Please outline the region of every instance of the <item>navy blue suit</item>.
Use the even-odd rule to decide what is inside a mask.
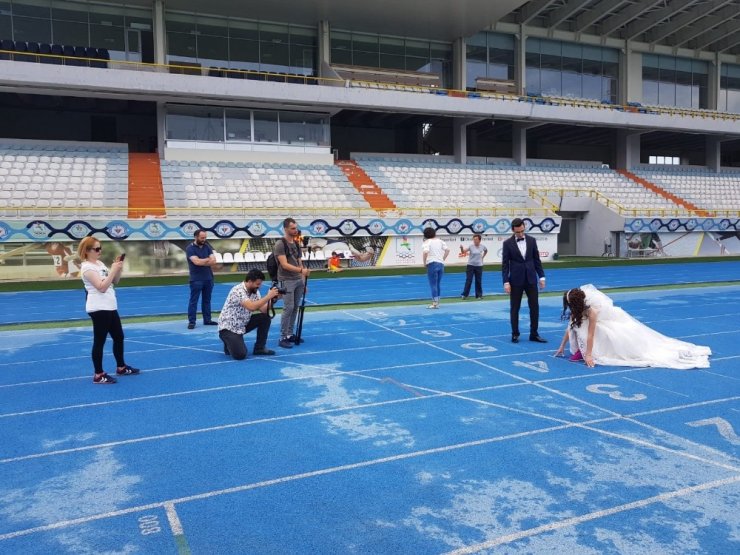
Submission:
[[[502,273],[503,283],[509,283],[511,287],[510,300],[510,314],[512,335],[519,337],[519,313],[522,297],[526,292],[530,315],[530,337],[538,336],[539,307],[538,302],[538,280],[545,277],[540,258],[536,240],[529,236],[525,235],[526,247],[526,254],[523,258],[517,245],[516,236],[512,237],[503,242],[502,257]]]

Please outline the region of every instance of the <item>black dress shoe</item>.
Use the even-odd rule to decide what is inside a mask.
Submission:
[[[204,322],[204,325],[215,326],[219,325],[218,324],[218,322],[214,321],[207,321],[209,322]]]
[[[519,341],[519,336],[517,335],[512,335],[511,342],[514,343],[518,343]]]
[[[529,340],[533,342],[543,343],[547,343],[547,340],[538,335],[533,335],[535,336],[530,336]]]
[[[193,329],[195,328],[195,324],[193,323],[189,323],[187,327],[189,328],[187,329]]]

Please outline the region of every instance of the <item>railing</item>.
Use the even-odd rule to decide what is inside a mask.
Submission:
[[[167,73],[179,73],[191,75],[240,78],[253,80],[301,84],[370,88],[395,91],[431,94],[470,99],[488,99],[558,106],[565,106],[635,113],[640,114],[688,117],[717,120],[740,121],[740,114],[670,107],[605,104],[595,100],[557,97],[529,96],[484,91],[480,90],[473,91],[449,89],[426,85],[412,85],[362,80],[332,78],[238,69],[201,66],[197,64],[180,63],[164,64],[116,60],[102,60],[98,58],[90,58],[0,50],[0,55],[31,57],[61,60],[63,64],[81,62],[107,63],[108,68]]]
[[[629,217],[649,216],[695,218],[718,217],[740,217],[740,209],[716,210],[701,209],[697,211],[688,209],[644,208],[628,208],[599,191],[590,189],[560,187],[558,188],[533,188],[529,190],[530,197],[534,199],[545,199],[549,194],[554,193],[561,197],[566,196],[566,193],[576,197],[585,196],[595,199],[621,215]]]
[[[143,215],[139,219],[157,219],[178,218],[191,216],[206,217],[217,219],[227,217],[267,217],[283,219],[287,215],[291,216],[324,218],[333,216],[342,217],[350,216],[364,219],[382,217],[392,218],[399,217],[424,218],[432,216],[441,216],[472,217],[521,215],[536,216],[552,216],[551,211],[543,208],[503,207],[481,207],[477,208],[457,207],[399,207],[395,209],[348,208],[342,207],[303,208],[291,206],[268,208],[188,208],[166,207],[166,215],[151,215],[162,208],[135,208],[136,212]],[[60,207],[39,208],[31,206],[0,209],[0,220],[24,219],[46,217],[52,219],[68,219],[74,217],[85,217],[90,219],[103,218],[126,218],[130,210],[128,207],[108,207],[102,208],[80,207],[76,208]]]

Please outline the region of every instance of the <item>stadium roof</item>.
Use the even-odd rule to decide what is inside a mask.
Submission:
[[[329,21],[334,28],[363,32],[451,41],[460,37],[471,36],[493,24],[522,5],[527,0],[374,0],[370,1],[344,0],[210,0],[205,4],[199,0],[167,0],[167,9],[233,16],[312,26],[323,20]]]
[[[740,54],[740,0],[531,0],[506,16],[501,21],[554,30],[560,30],[668,46],[733,54]]]

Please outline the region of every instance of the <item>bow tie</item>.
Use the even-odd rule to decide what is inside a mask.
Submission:
[[[516,238],[517,243],[518,242],[525,241],[525,238],[523,237],[521,238]]]

